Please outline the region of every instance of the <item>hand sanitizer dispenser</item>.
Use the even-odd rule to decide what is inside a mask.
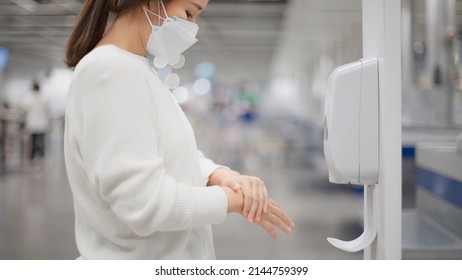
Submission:
[[[377,231],[375,219],[373,190],[379,178],[379,107],[378,62],[377,58],[366,58],[336,68],[329,77],[325,105],[324,132],[324,153],[329,171],[329,181],[333,183],[346,184],[356,184],[365,185],[364,194],[364,212],[365,222],[363,235],[352,241],[344,241],[328,237],[329,242],[340,249],[351,252],[355,252],[363,249],[371,244],[375,238]]]

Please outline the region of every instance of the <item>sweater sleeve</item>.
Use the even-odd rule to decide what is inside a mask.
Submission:
[[[224,168],[230,170],[230,168],[226,166],[216,164],[210,159],[205,157],[203,153],[199,150],[198,149],[198,154],[200,165],[201,170],[204,177],[209,178],[214,171],[220,168]]]
[[[162,158],[157,147],[154,105],[150,95],[150,87],[143,73],[133,61],[108,60],[98,62],[87,69],[80,82],[82,95],[80,107],[82,111],[81,135],[79,143],[86,173],[97,194],[110,205],[112,211],[138,235],[146,236],[158,231],[172,231],[188,229],[201,225],[221,223],[225,218],[227,210],[227,199],[223,190],[218,186],[209,188],[193,186],[177,181],[165,171]]]

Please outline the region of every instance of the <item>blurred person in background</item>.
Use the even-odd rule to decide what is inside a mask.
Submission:
[[[216,164],[198,151],[192,128],[176,100],[152,67],[152,56],[173,65],[183,52],[196,42],[197,25],[195,21],[208,4],[208,0],[172,0],[168,1],[130,0],[87,0],[67,45],[66,62],[74,71],[66,114],[64,148],[67,173],[74,199],[76,223],[76,243],[82,259],[215,259],[211,225],[223,222],[228,212],[238,212],[249,222],[257,224],[277,240],[276,227],[289,234],[294,223],[273,199],[269,199],[264,182],[258,177],[243,175],[226,167]],[[109,16],[114,16],[114,22],[106,29]]]
[[[2,102],[2,107],[0,107],[0,170],[1,170],[5,169],[6,163],[6,153],[7,155],[9,149],[8,132],[8,123],[10,107],[8,103],[6,102]]]
[[[26,133],[30,136],[30,149],[29,158],[31,161],[38,160],[43,162],[45,155],[46,134],[49,129],[49,109],[47,104],[40,91],[40,85],[35,80],[32,86],[32,90],[25,95],[22,100],[20,106],[24,116]]]

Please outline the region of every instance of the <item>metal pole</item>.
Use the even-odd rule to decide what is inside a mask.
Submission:
[[[402,218],[401,187],[401,0],[363,0],[363,57],[376,56],[379,60],[379,84],[380,144],[380,174],[379,183],[376,190],[378,236],[372,245],[364,250],[364,259],[401,259]]]

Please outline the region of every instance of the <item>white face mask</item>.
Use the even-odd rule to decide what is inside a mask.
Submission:
[[[160,10],[160,4],[167,18],[164,18],[158,14],[148,10],[144,10],[150,25],[151,25],[152,29],[147,45],[147,51],[152,55],[159,58],[164,59],[167,63],[171,64],[179,60],[179,56],[186,50],[198,41],[196,37],[199,28],[197,24],[181,19],[175,16],[172,18],[168,17],[165,7],[161,0],[159,0],[158,10]],[[161,26],[153,24],[148,14],[148,12],[158,17],[159,22],[162,18],[163,22]]]

